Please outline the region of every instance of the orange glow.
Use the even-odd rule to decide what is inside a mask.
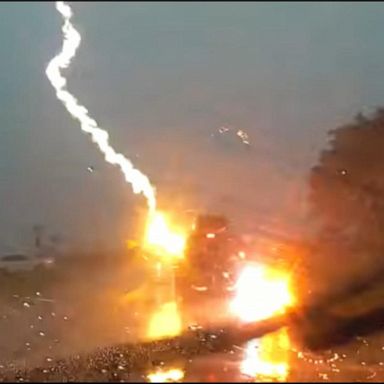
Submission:
[[[273,381],[283,382],[287,381],[290,369],[289,356],[291,345],[288,333],[286,329],[282,329],[276,333],[269,334],[260,339],[253,340],[249,342],[246,348],[245,358],[241,364],[241,373],[251,377],[259,382],[264,381],[270,382]]]
[[[163,261],[170,261],[183,258],[183,255],[186,243],[186,234],[181,232],[181,231],[170,224],[169,219],[164,213],[156,211],[154,214],[150,215],[148,220],[145,237],[145,248],[161,256]]]
[[[211,239],[215,238],[215,234],[213,233],[209,233],[205,236],[210,239]]]
[[[179,335],[182,331],[182,321],[178,306],[175,301],[170,301],[161,305],[159,309],[152,316],[150,320],[149,325],[147,332],[147,337],[152,340],[155,340],[169,337],[173,337]]]
[[[230,311],[243,322],[250,322],[259,321],[275,315],[283,314],[288,308],[294,304],[294,296],[290,285],[290,276],[286,272],[270,267],[259,264],[248,264],[242,271],[235,285],[235,296],[230,305]]]
[[[184,377],[184,371],[178,368],[172,368],[174,369],[162,370],[158,370],[154,372],[147,375],[147,380],[148,378],[149,382],[158,383],[173,382],[177,382],[181,381]]]

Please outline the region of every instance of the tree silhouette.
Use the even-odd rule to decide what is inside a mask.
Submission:
[[[384,108],[380,108],[369,117],[358,114],[352,123],[340,127],[329,132],[330,137],[329,148],[321,152],[318,164],[312,168],[309,179],[310,187],[309,203],[311,213],[317,224],[316,242],[324,259],[328,262],[332,260],[335,264],[328,264],[328,268],[336,269],[338,260],[345,262],[347,269],[354,266],[356,273],[365,271],[370,268],[384,267],[384,135]]]

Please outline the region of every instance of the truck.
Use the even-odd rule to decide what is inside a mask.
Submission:
[[[187,314],[193,314],[194,320],[200,319],[206,311],[205,306],[219,305],[226,302],[234,287],[234,282],[238,264],[244,255],[240,239],[231,230],[228,219],[221,215],[203,214],[198,216],[188,239],[184,259],[177,267],[175,273],[175,282],[176,294],[183,312]]]
[[[138,288],[126,293],[122,299],[122,307],[126,307],[134,302],[141,308],[138,312],[147,313],[152,308],[162,308],[162,304],[176,303],[184,324],[196,323],[200,324],[205,323],[207,311],[214,304],[218,312],[225,313],[217,308],[220,306],[226,306],[233,290],[238,264],[243,254],[240,240],[231,230],[228,219],[222,215],[202,214],[197,216],[192,230],[188,235],[183,257],[172,263],[161,263],[161,257],[157,258],[155,254],[148,254],[142,249],[138,249],[137,254],[140,259],[144,259],[146,282]],[[210,313],[209,320],[217,321],[217,317]]]

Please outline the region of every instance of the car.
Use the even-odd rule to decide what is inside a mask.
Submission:
[[[10,254],[6,255],[0,257],[0,271],[7,273],[26,272],[30,272],[40,268],[45,268],[51,266],[55,261],[51,258],[46,257],[44,258],[39,258],[19,253],[14,254]]]

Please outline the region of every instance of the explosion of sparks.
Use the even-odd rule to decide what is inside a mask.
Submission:
[[[132,163],[123,155],[115,151],[109,143],[109,136],[108,132],[100,128],[95,120],[89,116],[88,111],[85,107],[79,104],[77,100],[67,89],[67,80],[62,75],[60,70],[68,68],[80,44],[81,38],[79,32],[75,29],[70,21],[72,16],[72,11],[69,5],[64,2],[56,2],[56,8],[65,21],[62,29],[63,35],[63,44],[61,52],[51,60],[46,69],[46,74],[48,78],[55,90],[57,98],[63,103],[67,110],[74,118],[80,122],[82,131],[91,135],[92,139],[98,146],[108,163],[119,166],[124,175],[126,181],[131,184],[135,194],[141,193],[145,196],[150,211],[154,213],[156,206],[155,189],[151,184],[147,176],[134,167]]]
[[[287,308],[293,305],[294,299],[290,285],[290,277],[287,273],[259,264],[252,264],[245,267],[242,271],[236,283],[235,290],[236,294],[233,300],[230,304],[230,308],[233,313],[244,322],[253,322],[263,320],[275,315],[283,314]]]
[[[171,260],[183,258],[183,254],[186,243],[186,235],[171,226],[168,219],[164,213],[156,212],[152,215],[149,215],[145,238],[145,245],[149,250],[153,250],[160,255],[162,260]]]

